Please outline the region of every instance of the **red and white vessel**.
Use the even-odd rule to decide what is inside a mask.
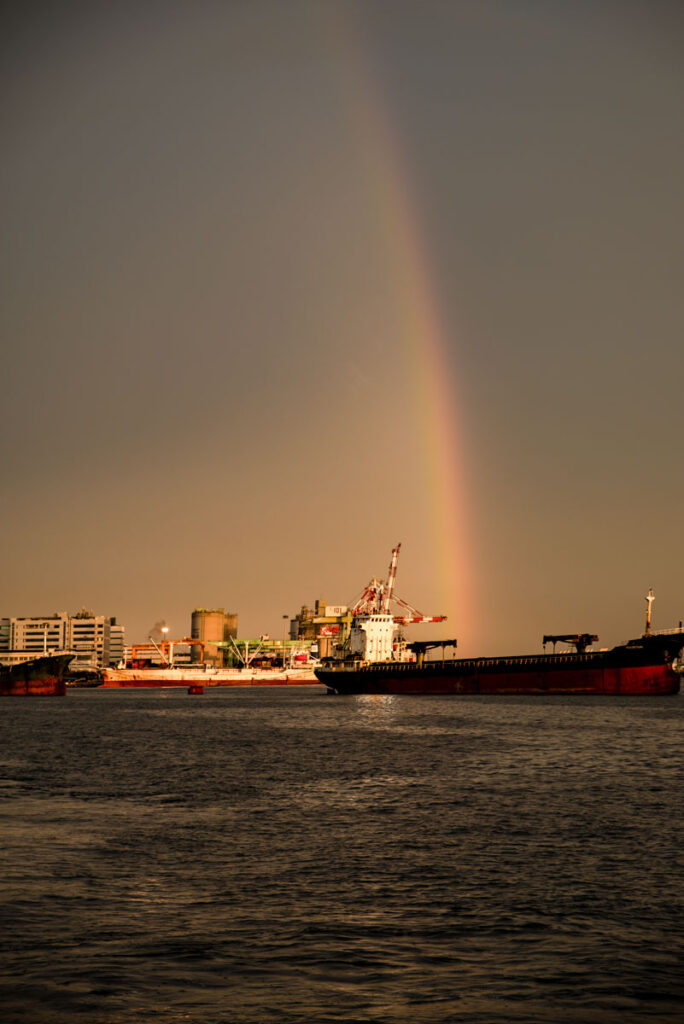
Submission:
[[[203,661],[192,664],[177,664],[174,659],[174,648],[180,644],[196,643],[200,645],[202,660],[204,656],[204,646],[202,642],[188,639],[136,645],[133,649],[133,663],[127,666],[102,668],[99,673],[102,686],[106,688],[212,687],[233,686],[278,686],[319,685],[314,672],[315,662],[307,655],[292,656],[290,665],[274,667],[264,663],[263,650],[264,638],[250,651],[248,642],[241,648],[231,640],[233,651],[240,664],[235,667],[218,667]],[[150,648],[154,649],[158,657],[158,663],[154,664],[135,656]]]

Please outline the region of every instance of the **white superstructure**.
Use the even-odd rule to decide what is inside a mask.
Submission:
[[[412,660],[403,640],[398,638],[397,626],[392,615],[381,613],[357,616],[353,621],[350,636],[350,652],[353,658],[368,662],[407,661]]]
[[[348,642],[340,651],[343,660],[349,658],[367,663],[390,662],[409,662],[415,659],[398,627],[413,624],[444,621],[445,616],[426,616],[394,594],[400,543],[392,551],[387,582],[373,577],[352,608],[353,617]],[[390,610],[393,602],[410,614],[393,615]]]

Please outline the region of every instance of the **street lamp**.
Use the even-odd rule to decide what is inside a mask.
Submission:
[[[289,615],[284,614],[282,615],[283,621],[283,669],[285,669],[286,646],[287,634],[287,622],[289,619]]]
[[[162,626],[160,630],[162,634],[162,652],[168,664],[170,663],[170,650],[168,644],[168,638],[169,626]]]

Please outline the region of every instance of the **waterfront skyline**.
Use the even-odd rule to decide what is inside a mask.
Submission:
[[[2,415],[4,571],[0,615],[39,615],[87,605],[124,623],[129,639],[141,639],[163,618],[176,636],[187,632],[193,606],[223,606],[238,613],[241,635],[281,634],[282,617],[319,598],[347,605],[373,575],[385,575],[392,545],[403,542],[396,592],[428,614],[449,614],[444,635],[457,635],[464,655],[539,648],[542,632],[593,631],[608,645],[642,630],[647,588],[655,588],[654,626],[674,626],[684,615],[684,597],[676,557],[684,485],[678,471],[684,303],[679,281],[682,252],[682,12],[670,4],[428,3],[195,4],[16,6],[3,42],[4,389]]]

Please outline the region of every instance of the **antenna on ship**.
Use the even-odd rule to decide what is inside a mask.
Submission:
[[[649,636],[651,629],[651,607],[652,603],[655,598],[653,588],[649,588],[649,592],[645,599],[647,603],[646,624],[644,636]]]

